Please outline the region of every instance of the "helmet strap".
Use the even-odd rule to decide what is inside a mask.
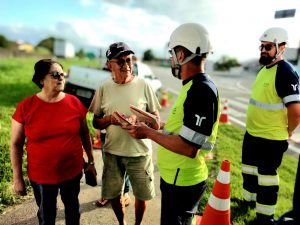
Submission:
[[[172,69],[172,75],[177,78],[180,79],[181,79],[181,64],[178,62],[175,51],[173,50],[175,49],[171,49],[172,55],[174,62],[175,66],[170,68]]]
[[[273,62],[281,55],[283,54],[283,50],[282,52],[279,51],[279,47],[277,46],[279,46],[277,42],[275,43],[276,47],[276,53],[272,61]]]
[[[172,72],[173,76],[179,79],[181,79],[181,66],[185,64],[197,56],[199,56],[199,54],[192,54],[184,59],[182,62],[178,62],[178,60],[176,56],[176,54],[174,50],[175,49],[171,49],[172,56],[174,61],[175,67],[172,67]]]
[[[186,64],[188,62],[197,56],[199,55],[197,54],[193,54],[189,56],[184,59],[183,62],[180,63],[180,65]]]

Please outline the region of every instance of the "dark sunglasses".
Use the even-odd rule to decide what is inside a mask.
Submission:
[[[273,47],[274,46],[276,45],[274,44],[268,44],[264,45],[262,43],[259,47],[259,49],[261,52],[264,48],[266,51],[270,51]]]
[[[67,77],[66,76],[65,73],[56,72],[52,72],[50,73],[49,73],[53,78],[58,80],[59,79],[62,77],[63,78]]]
[[[113,61],[111,60],[110,62],[116,63],[121,67],[122,67],[126,64],[124,63],[129,64],[133,63],[132,62],[132,59],[130,58],[126,58],[128,59],[123,60],[125,59],[118,59],[117,61]]]

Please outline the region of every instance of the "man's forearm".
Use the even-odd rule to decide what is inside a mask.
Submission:
[[[147,132],[147,137],[160,145],[173,152],[179,154],[192,158],[196,157],[198,150],[196,147],[190,145],[182,140],[182,138],[178,135],[167,135],[156,131],[152,129]]]
[[[94,128],[102,130],[102,129],[106,129],[108,126],[112,124],[111,121],[111,115],[108,116],[107,116],[100,118],[95,118],[94,116],[93,123]]]

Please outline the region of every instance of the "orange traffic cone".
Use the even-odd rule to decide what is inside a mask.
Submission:
[[[224,105],[223,109],[221,113],[219,122],[222,123],[229,123],[228,107],[228,101],[226,98],[224,101]]]
[[[195,214],[196,218],[196,225],[200,225],[202,220],[202,216],[196,215]]]
[[[167,107],[168,105],[168,92],[166,88],[165,91],[164,89],[162,93],[161,106],[163,107]]]
[[[101,140],[96,138],[94,138],[93,142],[93,146],[91,146],[95,149],[101,149],[102,145]]]
[[[221,169],[218,175],[207,204],[205,208],[203,216],[201,219],[201,225],[231,225],[230,220],[230,163],[228,160],[224,160],[221,165]]]

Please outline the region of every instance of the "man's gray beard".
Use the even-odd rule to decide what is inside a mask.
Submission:
[[[273,60],[274,59],[268,56],[261,56],[259,60],[259,63],[262,65],[268,65],[272,63]]]

